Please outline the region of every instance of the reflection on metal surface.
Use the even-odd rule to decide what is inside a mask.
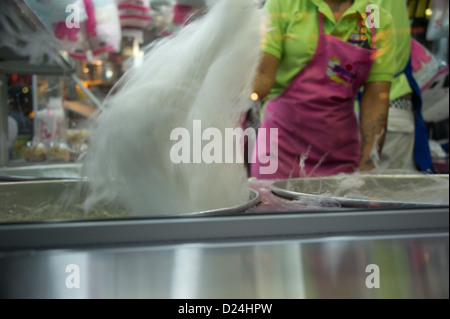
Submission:
[[[449,298],[449,266],[448,207],[438,207],[399,209],[355,209],[313,210],[272,194],[267,183],[259,184],[254,181],[249,184],[260,192],[264,202],[242,214],[213,217],[199,214],[194,218],[140,218],[99,221],[72,221],[0,224],[0,298],[190,298],[195,299],[278,298],[287,299],[316,298]],[[78,180],[41,181],[35,180],[28,182],[4,183],[16,185],[18,194],[23,192],[22,186],[28,184],[40,186],[27,192],[27,198],[35,196],[35,203],[42,201],[44,197],[60,192],[63,184],[76,184]],[[371,288],[366,284],[372,275],[378,275],[379,288]],[[256,205],[253,200],[260,201],[257,191],[249,200],[250,205]],[[367,271],[369,264],[379,268],[378,274]],[[27,201],[23,195],[20,200],[14,199],[13,203]],[[42,188],[44,184],[54,186]]]
[[[349,207],[428,207],[449,205],[449,175],[394,175],[384,174],[362,175],[354,174],[352,175],[340,175],[329,177],[301,178],[281,180],[273,183],[272,190],[275,194],[286,198],[304,201],[315,201],[319,204]]]
[[[199,290],[198,284],[201,280],[201,265],[203,261],[203,251],[200,247],[192,246],[188,249],[175,249],[173,255],[173,264],[171,278],[170,298],[177,299],[189,298],[190,299],[195,298],[199,293],[198,288]]]
[[[427,236],[383,237],[376,238],[338,237],[325,240],[305,240],[211,244],[190,244],[171,246],[118,248],[106,250],[53,250],[38,252],[6,253],[0,254],[0,298],[7,298],[231,298],[398,298],[449,298],[449,247],[448,234],[436,234]],[[368,288],[366,282],[370,273],[366,272],[367,266],[372,264],[379,266],[379,288]],[[79,288],[67,286],[67,279],[75,273],[65,271],[68,265],[79,266]]]

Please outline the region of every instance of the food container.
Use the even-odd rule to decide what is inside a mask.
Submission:
[[[97,205],[87,214],[84,209],[84,200],[87,189],[86,180],[82,179],[77,180],[62,179],[60,180],[32,180],[0,183],[0,202],[2,202],[2,207],[0,210],[0,223],[23,222],[29,222],[81,220],[135,218],[156,217],[164,217],[171,216],[166,212],[153,213],[145,216],[137,216],[116,204]],[[212,216],[242,213],[258,204],[260,199],[259,193],[253,189],[249,189],[249,194],[248,201],[241,205],[206,211],[194,212],[179,214],[174,216]]]
[[[300,201],[314,205],[321,206],[352,207],[387,207],[391,208],[402,207],[426,207],[449,206],[449,180],[448,175],[403,174],[370,174],[364,175],[356,174],[354,175],[341,175],[329,177],[303,178],[289,179],[278,181],[272,184],[272,192],[282,197]]]

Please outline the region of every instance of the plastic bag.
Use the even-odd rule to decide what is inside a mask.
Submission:
[[[432,41],[440,39],[444,37],[448,37],[449,33],[449,0],[433,0],[432,11],[433,13],[430,19],[429,24],[427,30],[426,38],[428,41]]]
[[[414,39],[413,38],[411,48],[411,56],[413,72],[414,77],[421,90],[422,96],[422,111],[425,122],[437,122],[445,119],[449,117],[449,111],[448,107],[449,99],[449,93],[448,80],[449,68],[446,63],[437,59],[432,53]]]
[[[80,11],[78,11],[86,14],[77,16],[80,20],[80,24],[70,23],[67,21],[60,21],[54,25],[54,33],[60,40],[64,49],[74,58],[86,60],[92,60],[94,56],[106,51],[109,52],[119,52],[121,43],[121,32],[118,9],[115,0],[83,0],[76,3]]]
[[[122,28],[147,29],[151,26],[153,19],[151,12],[149,0],[117,0],[120,18],[120,23]]]

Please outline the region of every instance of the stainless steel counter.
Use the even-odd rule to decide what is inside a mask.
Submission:
[[[321,298],[449,298],[449,207],[382,208],[313,207],[277,196],[270,189],[271,181],[252,181],[251,186],[261,194],[261,203],[245,211],[224,216],[206,216],[101,220],[50,221],[0,224],[0,298],[185,298],[202,299],[271,298],[280,299]]]
[[[432,209],[397,210],[308,212],[249,214],[237,216],[198,218],[180,218],[153,220],[132,220],[93,222],[32,223],[0,226],[0,298],[275,298],[449,298],[449,261],[448,208]],[[378,288],[369,288],[379,283]]]
[[[424,235],[386,236],[358,236],[332,237],[298,240],[300,239],[216,243],[198,242],[170,245],[116,247],[107,249],[80,249],[31,251],[0,254],[0,297],[5,298],[202,298],[210,299],[265,298],[285,299],[304,298],[449,298],[449,249],[448,232]],[[377,265],[379,272],[379,288],[369,288],[378,281],[371,277],[376,274],[368,265]]]

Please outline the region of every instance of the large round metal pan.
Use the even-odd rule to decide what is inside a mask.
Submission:
[[[63,221],[68,220],[134,218],[159,217],[186,216],[205,216],[228,215],[244,212],[260,203],[260,196],[259,192],[249,187],[249,194],[248,201],[240,205],[211,210],[179,214],[170,214],[170,212],[161,212],[157,214],[153,213],[146,216],[137,216],[123,209],[119,205],[101,206],[91,214],[84,216],[83,202],[86,180],[50,180],[28,181],[20,181],[0,183],[0,201],[2,205],[0,208],[0,223],[7,222]],[[78,192],[76,198],[69,196],[74,192]]]
[[[271,187],[272,192],[279,196],[290,199],[316,203],[318,205],[335,205],[345,207],[424,207],[445,206],[449,205],[449,180],[448,175],[396,175],[381,174],[377,175],[366,174],[368,175],[339,175],[330,177],[298,178],[281,180],[273,183]]]

